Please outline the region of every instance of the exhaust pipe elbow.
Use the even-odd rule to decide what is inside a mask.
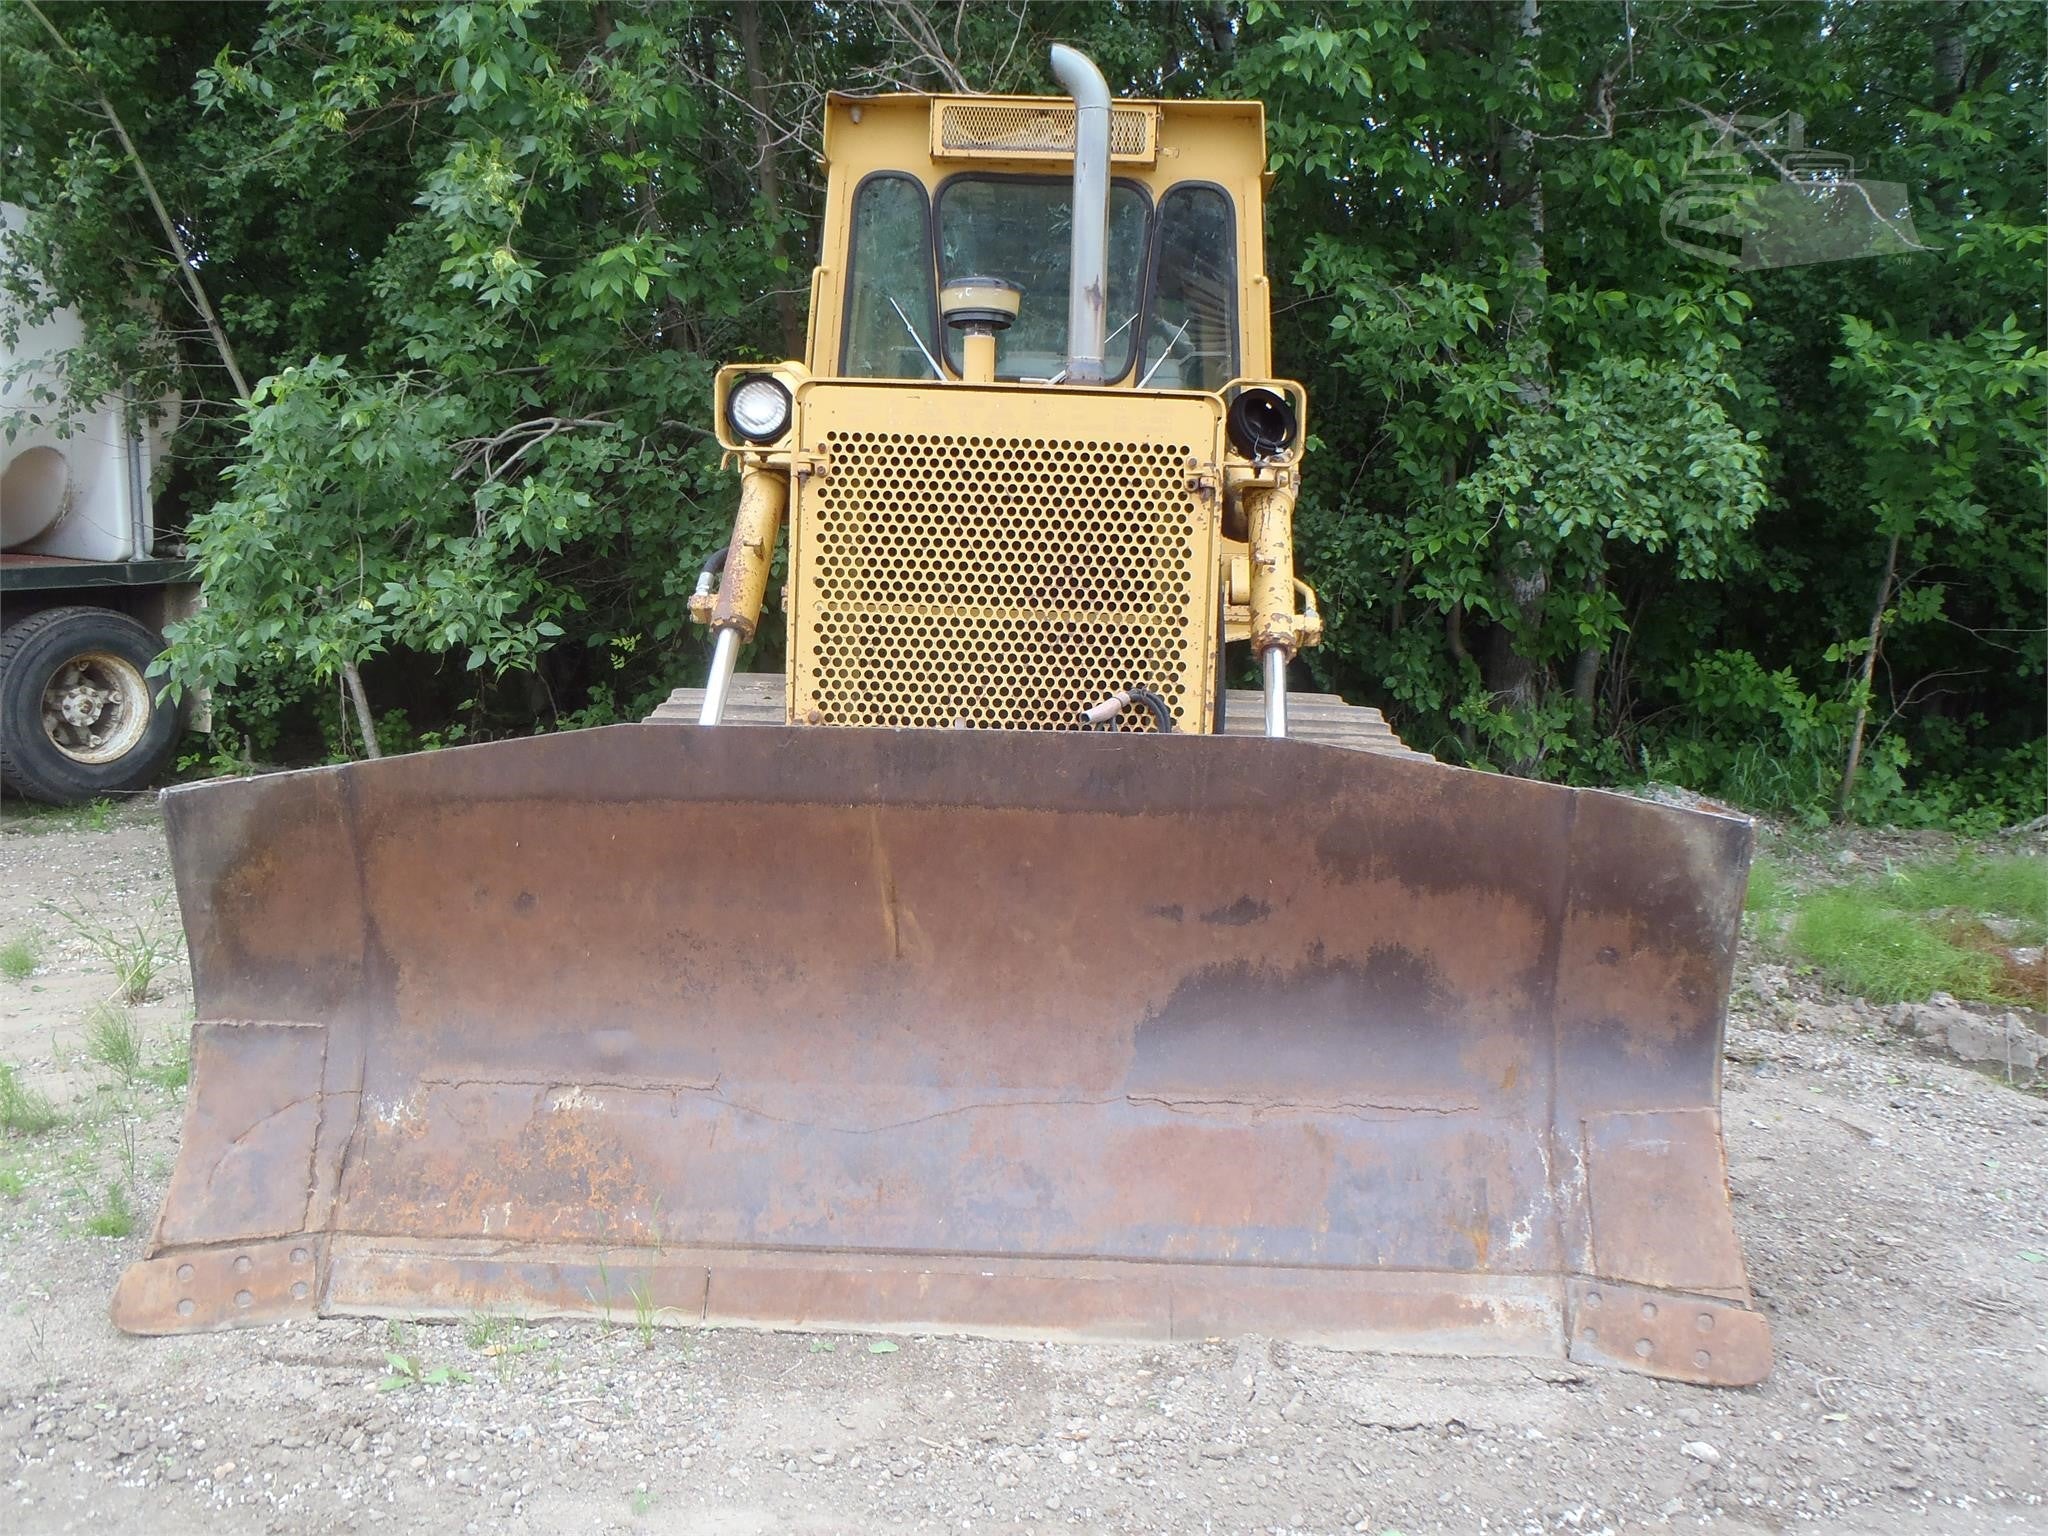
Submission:
[[[1076,114],[1068,337],[1066,378],[1073,383],[1094,384],[1103,383],[1106,322],[1106,282],[1108,229],[1110,96],[1106,81],[1094,62],[1077,50],[1058,43],[1051,48],[1050,63],[1053,74],[1075,102]]]

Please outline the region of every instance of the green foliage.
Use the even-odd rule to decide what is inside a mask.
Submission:
[[[2037,945],[2048,941],[2048,861],[2036,856],[2014,854],[1993,856],[1965,853],[1950,859],[1912,864],[1896,872],[1880,886],[1885,899],[1902,910],[1924,913],[1951,911],[1966,915],[1987,915],[2012,919],[2020,924],[2015,936],[2019,942]]]
[[[1969,999],[2008,1000],[2002,986],[2002,968],[1994,955],[1959,946],[1921,918],[1888,905],[1881,894],[1866,887],[1841,887],[1811,894],[1802,904],[1787,933],[1791,951],[1818,966],[1829,979],[1850,992],[1876,1002],[1922,1001],[1938,990]]]
[[[1789,948],[1846,990],[1880,1002],[1923,1000],[1936,991],[1987,1002],[2019,1002],[2039,1006],[2048,999],[2028,995],[2026,983],[2000,952],[2003,943],[2039,944],[2048,938],[2048,860],[2032,855],[1965,852],[1946,858],[1920,861],[1798,898],[1786,936]],[[2003,936],[1993,936],[1985,921],[2003,922]]]
[[[85,1030],[85,1048],[88,1059],[103,1067],[124,1083],[135,1081],[142,1073],[144,1065],[142,1038],[125,1008],[111,1003],[101,1003],[88,1012]]]
[[[190,1038],[189,1033],[180,1031],[165,1044],[161,1054],[154,1060],[144,1059],[139,1074],[146,1080],[163,1089],[175,1091],[184,1089],[189,1083],[191,1067]]]
[[[22,1081],[16,1068],[6,1063],[0,1063],[0,1129],[11,1134],[29,1136],[40,1135],[63,1123],[63,1114],[49,1097]]]
[[[187,759],[205,772],[363,751],[342,683],[359,678],[385,751],[633,718],[703,664],[683,609],[698,558],[725,539],[733,492],[706,430],[711,373],[724,360],[792,354],[824,188],[813,151],[824,89],[1050,90],[1043,48],[1057,38],[1093,53],[1119,93],[1262,97],[1275,183],[1267,222],[1278,370],[1305,380],[1315,404],[1297,563],[1322,592],[1329,637],[1308,660],[1320,683],[1387,709],[1406,739],[1459,761],[1587,781],[1649,774],[1802,820],[1829,814],[1860,709],[1867,738],[1854,815],[1986,828],[2047,810],[2043,530],[2045,165],[2038,13],[2025,4],[1735,7],[1690,0],[1548,4],[1224,0],[1219,5],[843,6],[337,0],[315,8],[47,6],[64,51],[19,7],[0,9],[0,129],[25,227],[0,248],[0,325],[73,303],[87,337],[28,413],[61,414],[125,379],[141,402],[181,397],[188,415],[162,506],[185,509],[209,604],[174,632],[166,683],[215,688],[216,740]],[[1803,113],[1807,138],[1909,188],[1922,254],[1735,272],[1663,239],[1663,222],[1726,117]],[[118,109],[186,235],[251,390],[236,400],[130,164],[106,133],[96,93]],[[780,660],[772,621],[752,665]]]
[[[1668,683],[1678,702],[1676,722],[1647,733],[1642,762],[1653,780],[1681,783],[1755,810],[1813,823],[1826,820],[1835,793],[1854,709],[1846,699],[1822,700],[1805,691],[1791,667],[1768,673],[1747,651],[1710,653],[1681,667]],[[1899,791],[1903,746],[1885,739],[1870,747],[1858,788],[1866,808]]]
[[[1745,916],[1768,929],[1774,927],[1793,902],[1793,893],[1782,864],[1768,854],[1758,853],[1753,858],[1750,869],[1744,909]]]
[[[336,359],[319,358],[260,383],[244,416],[246,457],[226,471],[231,494],[191,522],[209,605],[175,628],[168,669],[173,691],[213,681],[228,685],[253,664],[288,657],[320,684],[398,645],[427,655],[462,650],[468,669],[531,669],[540,651],[564,633],[556,618],[583,600],[544,581],[538,559],[560,553],[572,519],[588,516],[590,497],[560,481],[529,477],[515,488],[489,478],[467,489],[458,438],[461,402],[438,394],[409,372],[390,380],[359,381]]]
[[[470,1375],[452,1366],[423,1367],[418,1358],[394,1352],[386,1352],[387,1374],[377,1383],[379,1391],[388,1392],[466,1384],[473,1379]]]
[[[118,1182],[107,1184],[104,1198],[100,1206],[86,1221],[85,1230],[92,1236],[108,1238],[124,1238],[132,1235],[135,1225],[135,1215],[130,1197],[125,1186]]]
[[[62,920],[112,968],[117,984],[116,997],[131,1006],[145,1001],[164,967],[171,962],[181,944],[181,935],[168,918],[168,891],[144,911],[127,913],[103,922],[82,908],[75,910],[53,903],[47,904],[49,912]]]
[[[35,939],[29,936],[15,936],[0,944],[0,974],[11,980],[24,980],[33,975],[40,962],[40,948]]]

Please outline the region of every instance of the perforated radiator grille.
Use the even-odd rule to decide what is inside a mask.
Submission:
[[[940,158],[1070,156],[1074,155],[1076,114],[1073,108],[951,102],[939,102],[932,150]],[[1113,161],[1153,161],[1154,114],[1143,108],[1112,108],[1110,116],[1110,150]]]
[[[1189,487],[1198,459],[1196,442],[830,430],[818,440],[830,469],[802,493],[795,621],[796,720],[845,725],[1078,729],[1082,710],[1133,684],[1159,693],[1185,730],[1205,730],[1207,660],[1214,624],[1207,500]],[[1151,729],[1149,713],[1134,707],[1118,718],[1119,729]]]

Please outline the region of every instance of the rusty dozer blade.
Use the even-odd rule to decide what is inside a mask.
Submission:
[[[1344,1346],[1567,1356],[1704,1384],[1754,1383],[1770,1368],[1769,1328],[1751,1305],[1729,1207],[1717,1106],[1723,1019],[1751,836],[1746,820],[1299,742],[1148,735],[706,728],[649,723],[172,790],[165,805],[199,1008],[184,1143],[147,1256],[123,1276],[113,1313],[124,1330],[161,1334],[293,1316],[648,1313],[665,1322],[1164,1339],[1252,1332]]]

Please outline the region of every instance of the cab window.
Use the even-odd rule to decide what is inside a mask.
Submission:
[[[943,282],[966,276],[993,276],[1010,280],[1022,289],[1018,320],[997,338],[997,377],[1006,380],[1047,380],[1061,373],[1066,364],[1071,238],[1072,183],[1070,178],[968,175],[949,179],[938,196],[938,268]],[[1107,379],[1120,379],[1130,368],[1149,222],[1149,200],[1142,187],[1118,180],[1110,193],[1104,372]],[[946,359],[956,374],[962,367],[962,342],[957,333],[946,336]]]
[[[900,173],[879,173],[866,178],[855,193],[841,367],[844,377],[932,379],[933,369],[919,345],[936,353],[936,299],[930,255],[928,198],[921,182]]]
[[[1203,184],[1181,184],[1170,189],[1160,200],[1144,344],[1138,375],[1156,389],[1218,390],[1237,375],[1237,256],[1233,206],[1223,189]]]

